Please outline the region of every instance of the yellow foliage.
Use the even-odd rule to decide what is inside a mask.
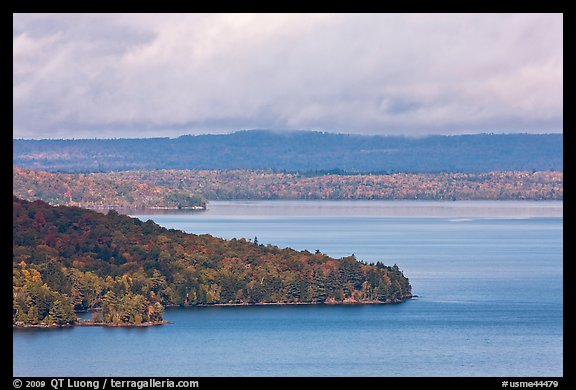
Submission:
[[[130,286],[132,283],[132,278],[126,274],[124,274],[123,276],[122,274],[121,280],[126,290],[129,290]]]
[[[32,281],[37,282],[41,281],[41,277],[40,273],[36,270],[35,269],[31,269],[31,275]]]

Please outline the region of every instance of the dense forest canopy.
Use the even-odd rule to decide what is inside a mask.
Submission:
[[[163,307],[170,305],[289,303],[381,303],[401,302],[412,296],[409,282],[397,265],[369,264],[356,260],[353,256],[337,259],[322,254],[264,245],[244,239],[225,240],[208,235],[196,235],[161,227],[150,220],[146,222],[110,211],[106,214],[75,207],[51,206],[41,201],[30,202],[13,197],[13,324],[18,325],[46,323],[60,325],[76,323],[75,310],[98,310],[95,315],[97,322],[138,324],[163,320]]]
[[[171,188],[183,188],[211,200],[251,199],[256,200],[279,199],[330,199],[334,200],[373,199],[393,200],[398,199],[442,200],[561,200],[563,196],[563,172],[533,172],[519,171],[475,173],[438,173],[416,174],[405,173],[387,174],[368,174],[324,173],[315,175],[307,174],[236,170],[222,171],[158,170],[154,171],[126,171],[92,175],[118,180],[131,180],[156,186]]]
[[[108,174],[61,174],[18,168],[13,168],[13,194],[24,200],[43,200],[52,205],[65,205],[96,209],[125,208],[136,208],[140,209],[161,208],[175,209],[188,208],[196,208],[205,209],[207,200],[196,192],[184,188],[180,185],[160,186],[131,178],[113,177]]]
[[[17,139],[13,141],[13,162],[15,166],[36,169],[66,172],[105,172],[121,170],[180,169],[268,169],[303,172],[339,169],[354,172],[465,172],[555,170],[560,172],[563,168],[563,134],[480,134],[445,136],[440,135],[417,138],[394,136],[365,136],[306,131],[292,132],[277,132],[254,130],[222,135],[181,136],[177,138],[63,140],[27,140]]]
[[[205,199],[218,200],[250,199],[257,200],[282,199],[330,199],[334,200],[371,199],[468,200],[563,200],[563,172],[518,172],[395,174],[348,174],[341,172],[306,174],[274,172],[270,170],[249,171],[243,170],[215,171],[174,170],[130,171],[103,173],[55,173],[18,168],[13,168],[13,191],[16,196],[29,201],[40,199],[54,205],[66,205],[97,209],[112,208],[205,207]]]

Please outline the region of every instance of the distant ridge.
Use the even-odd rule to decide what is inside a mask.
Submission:
[[[507,134],[435,135],[418,138],[394,136],[369,136],[307,131],[276,132],[264,130],[243,130],[231,134],[215,135],[186,135],[174,138],[94,139],[62,140],[13,140],[13,165],[20,167],[65,172],[103,172],[123,170],[164,169],[269,169],[294,172],[341,170],[349,172],[466,172],[552,170],[563,171],[563,134]]]

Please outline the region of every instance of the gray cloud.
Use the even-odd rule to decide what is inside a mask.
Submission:
[[[241,129],[307,129],[370,134],[406,134],[486,132],[563,132],[563,20],[561,14],[482,14],[478,15],[406,14],[198,14],[15,14],[13,20],[13,96],[14,136],[28,138],[173,136],[186,133],[226,132]]]

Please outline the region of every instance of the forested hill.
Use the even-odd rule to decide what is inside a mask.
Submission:
[[[13,323],[17,326],[40,323],[61,325],[75,322],[74,310],[100,309],[98,322],[137,324],[162,320],[163,306],[171,305],[286,303],[378,303],[401,302],[411,296],[411,286],[397,266],[386,266],[380,263],[372,265],[357,261],[353,256],[340,259],[331,258],[323,254],[259,244],[245,239],[224,240],[207,235],[195,235],[161,227],[150,220],[146,222],[110,211],[107,215],[80,208],[63,206],[55,207],[41,201],[29,202],[13,197]]]
[[[20,168],[13,168],[13,195],[31,201],[39,199],[54,205],[77,206],[96,209],[110,208],[205,207],[204,198],[214,200],[253,199],[263,200],[278,199],[384,199],[459,200],[563,200],[563,172],[554,171],[534,172],[440,173],[355,174],[351,175],[335,174],[318,175],[294,173],[280,173],[269,170],[177,170],[129,171],[98,173],[53,173]]]
[[[60,205],[75,206],[93,209],[112,209],[117,208],[150,209],[157,208],[176,209],[187,208],[206,209],[206,200],[196,192],[185,189],[178,183],[172,186],[160,186],[135,179],[111,177],[112,173],[73,174],[69,173],[54,173],[18,168],[13,168],[13,194],[22,199],[31,201],[39,199],[53,205]]]
[[[352,172],[462,172],[563,170],[563,134],[487,134],[444,136],[429,136],[421,138],[413,138],[386,136],[364,136],[303,131],[284,133],[254,130],[222,135],[181,136],[177,138],[65,140],[13,140],[13,164],[19,167],[67,172],[102,172],[118,170],[173,169],[267,169],[308,172],[313,171],[342,170]]]

